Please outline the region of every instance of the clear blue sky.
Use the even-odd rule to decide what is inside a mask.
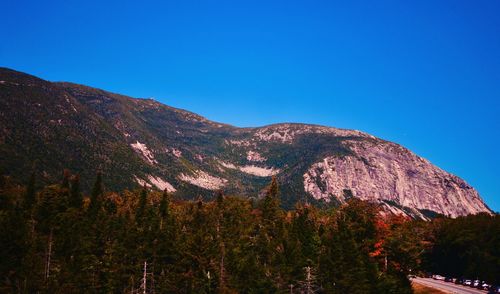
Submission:
[[[194,111],[210,119],[240,126],[257,126],[279,122],[301,122],[356,129],[402,144],[444,169],[460,176],[477,188],[490,207],[500,210],[500,24],[500,1],[463,0],[437,1],[201,1],[17,1],[2,1],[0,23],[0,65],[34,74],[46,79],[72,81],[138,97],[153,97],[166,104]]]

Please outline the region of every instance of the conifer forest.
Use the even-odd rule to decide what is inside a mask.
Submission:
[[[353,198],[343,205],[333,208],[319,208],[300,201],[292,210],[282,210],[279,198],[280,188],[276,178],[270,182],[265,194],[256,201],[217,191],[211,199],[186,200],[176,199],[175,195],[142,187],[132,191],[107,192],[105,175],[97,173],[89,196],[81,192],[79,176],[66,171],[60,183],[39,187],[34,174],[24,187],[5,175],[0,178],[0,293],[413,293],[408,275],[432,273],[440,273],[458,277],[472,277],[499,283],[500,217],[486,213],[451,219],[439,215],[429,222],[385,213],[376,205]]]

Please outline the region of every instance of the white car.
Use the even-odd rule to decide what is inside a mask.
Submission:
[[[463,285],[468,286],[469,286],[473,283],[472,282],[471,280],[465,280],[463,284]]]
[[[481,289],[487,290],[492,286],[487,283],[483,281],[483,283],[481,285]]]
[[[433,275],[433,279],[438,280],[445,280],[445,277],[440,275]]]

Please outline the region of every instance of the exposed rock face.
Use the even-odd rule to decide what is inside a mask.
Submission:
[[[371,141],[347,141],[343,144],[348,145],[355,155],[340,157],[326,157],[321,161],[312,165],[304,175],[304,189],[315,198],[330,201],[330,197],[334,197],[341,202],[345,201],[345,190],[350,190],[354,196],[366,200],[387,200],[406,207],[430,210],[454,217],[466,214],[483,212],[488,210],[476,191],[461,179],[440,169],[421,157],[417,156],[406,149],[396,144],[375,140]]]
[[[223,189],[227,194],[255,197],[261,195],[273,175],[279,180],[283,206],[293,208],[296,201],[306,199],[312,203],[323,204],[343,202],[347,196],[381,202],[389,213],[406,213],[419,217],[426,210],[453,216],[489,211],[475,190],[461,179],[438,168],[399,145],[381,140],[363,132],[313,125],[285,123],[255,128],[239,128],[210,121],[194,113],[170,107],[151,99],[137,99],[85,86],[68,83],[54,83],[0,67],[0,169],[20,181],[29,178],[33,166],[41,184],[58,182],[63,168],[81,175],[83,188],[89,191],[97,169],[105,175],[105,186],[110,190],[133,189],[143,185],[161,190],[165,189],[183,198],[192,199],[201,195],[207,198],[214,197],[214,190]]]
[[[257,152],[253,151],[248,151],[247,153],[247,157],[246,157],[248,161],[263,162],[267,160],[266,158],[265,158]]]
[[[190,175],[180,174],[179,177],[180,180],[184,181],[196,186],[209,190],[219,190],[224,186],[227,181],[226,179],[216,177],[209,174],[203,171],[198,170],[194,172],[194,175]]]
[[[299,136],[305,134],[324,134],[342,137],[352,136],[373,137],[369,135],[355,130],[347,130],[328,127],[311,125],[283,124],[274,125],[260,128],[256,131],[253,137],[259,141],[270,142],[277,142],[291,144]]]

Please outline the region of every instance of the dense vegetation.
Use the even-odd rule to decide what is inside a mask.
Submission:
[[[446,218],[435,220],[431,228],[432,244],[432,248],[426,252],[424,259],[426,263],[425,268],[429,271],[452,277],[475,279],[490,281],[496,284],[500,284],[500,215],[492,217],[486,214],[479,214],[474,216],[462,217],[451,219]]]
[[[256,201],[216,193],[211,202],[177,200],[167,193],[150,191],[146,188],[119,193],[105,192],[102,176],[98,174],[91,194],[87,198],[80,193],[80,178],[66,172],[60,184],[38,187],[33,175],[26,188],[16,184],[8,177],[0,177],[0,293],[144,293],[149,293],[412,293],[407,274],[425,270],[457,276],[465,275],[498,283],[500,262],[499,217],[485,214],[454,219],[438,218],[431,222],[413,221],[400,217],[383,215],[376,206],[351,198],[347,204],[336,209],[319,209],[305,203],[299,204],[293,210],[285,211],[280,207],[278,183],[273,179],[264,198]]]

